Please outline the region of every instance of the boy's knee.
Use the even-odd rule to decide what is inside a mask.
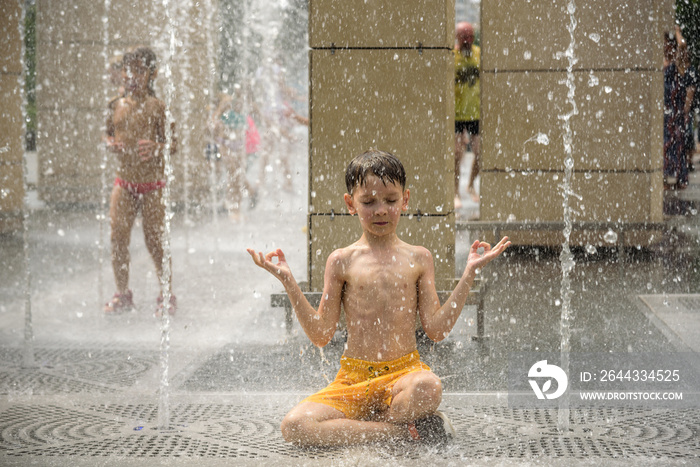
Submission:
[[[416,378],[414,387],[417,393],[421,394],[425,398],[431,401],[435,401],[439,404],[442,394],[442,385],[440,379],[433,372],[421,372],[420,376]]]
[[[308,425],[309,421],[308,417],[292,412],[289,412],[282,421],[280,428],[281,428],[282,435],[286,442],[297,444],[305,444],[304,442],[307,438]]]

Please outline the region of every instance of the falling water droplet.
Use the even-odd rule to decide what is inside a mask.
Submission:
[[[589,38],[594,42],[598,44],[601,38],[599,34],[595,33],[591,33],[590,35],[589,33]]]
[[[606,242],[611,244],[617,242],[618,237],[617,233],[616,233],[610,229],[605,233],[605,234],[603,238]]]
[[[595,255],[597,252],[596,246],[589,244],[585,247],[587,253],[591,255]]]

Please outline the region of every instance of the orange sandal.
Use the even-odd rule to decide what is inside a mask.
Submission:
[[[132,290],[128,290],[127,292],[123,293],[115,293],[113,297],[110,301],[105,304],[104,308],[104,312],[108,314],[120,314],[120,313],[132,311],[134,307]]]

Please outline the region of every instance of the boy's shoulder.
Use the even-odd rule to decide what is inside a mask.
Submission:
[[[334,260],[336,261],[341,260],[346,260],[350,259],[355,255],[362,252],[367,247],[362,245],[357,242],[337,249],[332,252],[328,257],[329,261]]]

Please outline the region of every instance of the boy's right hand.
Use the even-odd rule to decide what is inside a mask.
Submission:
[[[255,264],[271,273],[282,282],[285,283],[292,279],[292,275],[291,270],[286,261],[284,254],[281,249],[270,252],[264,256],[262,252],[256,252],[248,247],[247,251],[252,257]],[[271,259],[275,257],[279,258],[276,264]]]

